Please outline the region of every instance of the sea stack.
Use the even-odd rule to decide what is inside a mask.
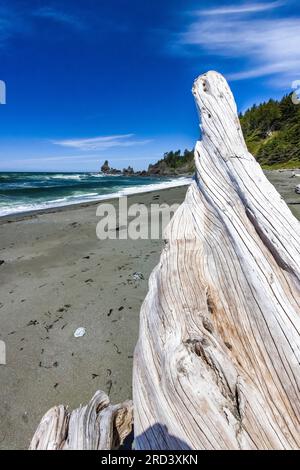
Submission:
[[[104,164],[101,167],[101,172],[105,174],[108,174],[110,171],[110,167],[108,161],[109,160],[105,160]]]

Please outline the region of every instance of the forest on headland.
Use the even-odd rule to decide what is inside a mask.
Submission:
[[[254,156],[264,169],[287,169],[300,168],[300,104],[294,104],[291,94],[285,96],[280,100],[276,100],[272,99],[259,105],[254,105],[244,113],[239,114],[242,129],[248,149]],[[181,150],[166,152],[161,159],[154,164],[150,164],[147,171],[135,173],[133,168],[129,167],[122,172],[118,170],[110,169],[107,160],[102,168],[102,172],[117,172],[126,175],[138,174],[142,176],[155,175],[186,175],[191,174],[195,171],[193,150],[186,149],[182,152]]]
[[[271,99],[267,102],[260,104],[259,106],[255,105],[244,113],[239,115],[245,139],[249,150],[256,158],[263,168],[267,169],[288,168],[295,168],[300,166],[300,104],[294,104],[291,95],[286,95],[279,101]]]
[[[286,95],[282,99],[277,101],[272,99],[259,105],[254,105],[244,113],[239,115],[242,129],[248,149],[255,157],[260,164],[265,169],[278,169],[283,168],[288,169],[300,167],[300,104],[297,105],[293,103],[291,95]],[[159,162],[160,166],[166,166],[175,170],[181,169],[191,171],[193,170],[193,153],[186,150],[182,155],[180,151],[166,153],[163,159]]]

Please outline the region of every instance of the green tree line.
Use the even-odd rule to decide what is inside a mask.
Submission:
[[[278,101],[272,99],[259,105],[255,105],[240,116],[241,125],[249,151],[253,154],[264,168],[292,168],[300,165],[300,106],[293,103],[291,95],[287,95]]]
[[[294,104],[291,95],[286,95],[279,101],[272,99],[259,105],[254,105],[242,115],[242,112],[239,116],[245,140],[249,150],[256,158],[263,168],[267,169],[288,168],[300,168],[300,104]],[[175,151],[166,152],[161,160],[154,165],[150,165],[150,168],[158,168],[163,172],[170,170],[178,172],[182,171],[194,172],[193,154],[193,150],[186,149],[183,153],[179,150]]]

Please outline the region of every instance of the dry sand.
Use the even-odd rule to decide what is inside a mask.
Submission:
[[[143,300],[147,292],[147,281],[152,270],[158,262],[163,242],[159,240],[99,240],[96,236],[96,225],[99,220],[96,216],[97,203],[52,210],[45,213],[5,218],[0,223],[1,242],[0,249],[0,260],[5,261],[0,266],[0,316],[1,322],[0,339],[5,341],[7,349],[7,365],[0,366],[0,449],[23,449],[27,447],[41,417],[51,406],[62,403],[74,408],[88,401],[98,388],[106,391],[114,403],[131,397],[132,357],[138,334],[139,312]],[[300,196],[295,194],[294,189],[299,182],[299,177],[291,178],[292,172],[269,172],[268,176],[287,200],[296,216],[300,217]],[[182,203],[187,187],[181,187],[132,196],[128,199],[132,203]],[[86,336],[74,339],[74,331],[79,327],[86,327]],[[144,280],[133,280],[133,272],[142,272]],[[118,200],[112,200],[114,204],[118,205]]]

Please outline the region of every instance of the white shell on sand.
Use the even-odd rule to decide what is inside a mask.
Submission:
[[[86,333],[86,332],[85,328],[81,327],[79,329],[78,327],[74,333],[74,337],[76,338],[83,337]]]

